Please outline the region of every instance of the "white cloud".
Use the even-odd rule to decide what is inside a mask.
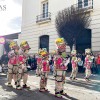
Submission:
[[[13,33],[20,32],[21,30],[21,21],[22,11],[22,7],[21,3],[23,2],[19,2],[22,0],[4,0],[2,3],[2,5],[5,5],[6,3],[6,11],[0,11],[0,35],[10,34]]]

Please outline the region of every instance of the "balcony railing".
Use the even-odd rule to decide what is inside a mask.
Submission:
[[[89,1],[85,0],[83,1],[85,2],[78,2],[77,4],[73,5],[77,10],[81,10],[81,9],[85,11],[85,10],[89,10],[93,9],[93,0],[87,0]]]
[[[37,16],[36,23],[47,21],[50,21],[51,19],[51,13],[49,12],[47,13],[45,13]]]

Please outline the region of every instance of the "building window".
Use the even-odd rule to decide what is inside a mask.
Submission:
[[[37,16],[36,23],[42,23],[51,21],[51,14],[48,10],[48,6],[49,4],[47,0],[43,1],[45,2],[41,2],[41,14]]]
[[[47,18],[48,16],[48,2],[46,1],[47,2],[43,2],[42,5],[42,10],[43,18]]]
[[[78,0],[78,7],[79,9],[84,8],[93,8],[93,0]]]
[[[78,0],[78,8],[82,8],[82,0]]]
[[[88,6],[88,0],[84,0],[84,7]]]

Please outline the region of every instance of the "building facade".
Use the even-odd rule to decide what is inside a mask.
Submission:
[[[100,0],[23,0],[22,15],[22,23],[21,34],[19,34],[19,42],[24,41],[22,40],[27,40],[29,43],[32,49],[31,48],[30,53],[37,53],[39,48],[47,48],[49,52],[51,52],[56,49],[55,43],[55,39],[59,37],[56,29],[55,22],[56,14],[57,16],[58,12],[64,9],[72,6],[73,5],[74,5],[81,9],[88,9],[88,12],[91,13],[91,17],[92,21],[91,22],[91,27],[90,25],[89,29],[91,33],[91,47],[92,51],[96,51],[96,52],[100,51],[100,17]],[[67,45],[67,53],[68,51],[69,53],[70,49]]]

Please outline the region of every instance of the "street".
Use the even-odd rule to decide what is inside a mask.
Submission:
[[[12,83],[14,87],[13,88],[11,87],[7,87],[7,80],[6,75],[1,73],[0,76],[0,100],[59,100],[61,99],[57,98],[54,96],[54,92],[55,84],[54,79],[52,75],[49,75],[48,84],[48,90],[51,92],[43,93],[39,92],[39,83],[40,77],[36,77],[35,74],[34,75],[32,71],[29,74],[28,85],[30,85],[30,89],[29,90],[25,89],[21,90],[17,90],[16,91],[15,86],[13,81]],[[65,92],[66,92],[68,96],[64,97],[63,95],[63,98],[61,100],[100,100],[100,76],[96,75],[92,75],[91,77],[91,81],[89,83],[84,80],[83,77],[84,79],[84,74],[78,74],[79,77],[77,78],[78,80],[73,81],[73,82],[69,80],[69,76],[70,72],[69,74],[68,72],[65,85]]]

